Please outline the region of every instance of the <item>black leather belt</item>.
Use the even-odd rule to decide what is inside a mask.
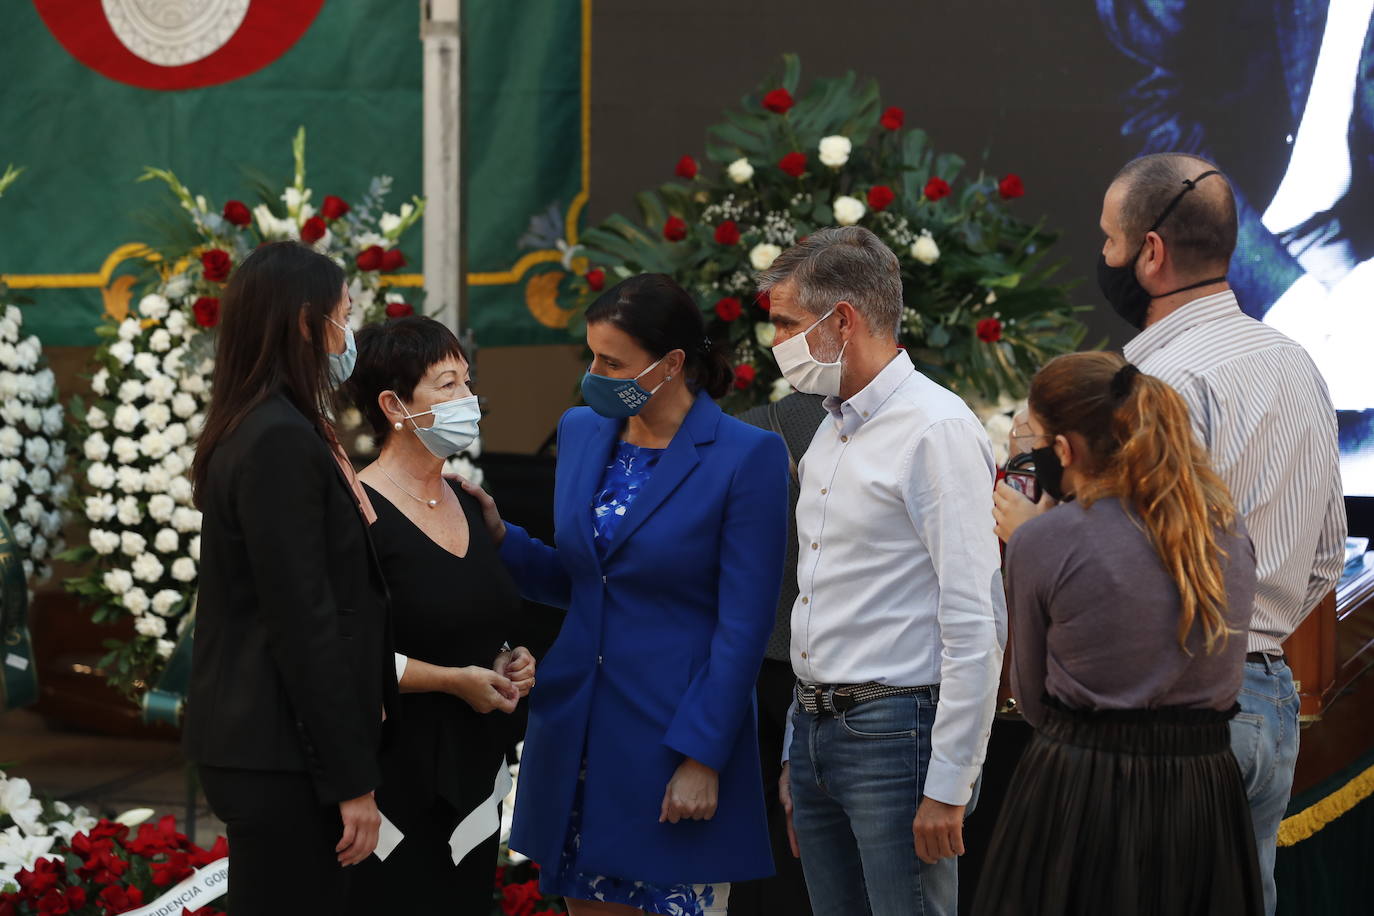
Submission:
[[[1263,663],[1267,661],[1275,663],[1284,661],[1285,656],[1281,653],[1270,653],[1258,651],[1246,653],[1246,662],[1251,663]]]
[[[837,685],[811,684],[798,681],[794,690],[794,695],[800,708],[808,713],[838,715],[856,706],[869,701],[888,697],[913,695],[930,692],[930,686],[900,687],[880,684],[876,682]]]

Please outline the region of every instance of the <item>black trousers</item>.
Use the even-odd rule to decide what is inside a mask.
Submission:
[[[792,702],[795,677],[790,662],[765,659],[757,682],[758,732],[763,778],[763,786],[776,874],[769,878],[732,884],[728,906],[729,916],[811,916],[812,912],[800,860],[793,857],[787,837],[786,820],[778,794],[782,750],[788,710]]]
[[[344,831],[337,804],[320,805],[309,777],[304,773],[231,769],[203,765],[198,768],[202,787],[213,813],[226,823],[230,865],[230,877],[227,910],[237,916],[290,916],[310,912],[335,913],[346,909],[353,870],[340,867],[334,851]]]

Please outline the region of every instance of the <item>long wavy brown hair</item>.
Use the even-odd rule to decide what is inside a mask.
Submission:
[[[1032,381],[1028,405],[1050,436],[1078,433],[1086,440],[1088,452],[1082,472],[1090,479],[1074,495],[1086,507],[1097,499],[1115,496],[1134,512],[1181,595],[1177,640],[1186,653],[1189,633],[1199,621],[1208,655],[1222,648],[1231,632],[1222,615],[1227,605],[1223,562],[1227,555],[1219,540],[1235,525],[1236,511],[1227,487],[1211,467],[1205,450],[1194,434],[1185,402],[1169,385],[1152,376],[1125,371],[1126,359],[1113,352],[1087,352],[1059,356],[1040,370]]]

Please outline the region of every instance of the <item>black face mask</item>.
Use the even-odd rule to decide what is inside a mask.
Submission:
[[[1225,275],[1197,282],[1158,296],[1153,296],[1140,284],[1136,275],[1135,265],[1145,245],[1144,239],[1128,262],[1119,266],[1108,265],[1104,254],[1100,254],[1097,266],[1097,280],[1102,294],[1120,317],[1138,330],[1143,330],[1151,301],[1181,292],[1224,281]],[[1211,169],[1192,180],[1184,180],[1184,186],[1145,233],[1154,232],[1171,213],[1187,192],[1193,190],[1197,182],[1220,172]]]
[[[1030,453],[1034,460],[1034,473],[1042,491],[1058,502],[1063,502],[1062,478],[1064,469],[1052,445],[1032,449]]]

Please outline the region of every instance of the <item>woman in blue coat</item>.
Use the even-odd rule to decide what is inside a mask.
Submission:
[[[772,868],[755,731],[754,685],[771,627],[783,569],[788,507],[786,449],[780,437],[725,416],[715,402],[731,385],[731,366],[707,341],[700,311],[690,296],[665,275],[641,275],[626,280],[600,297],[587,311],[587,343],[595,358],[581,385],[587,406],[568,411],[560,421],[555,505],[556,547],[541,543],[517,526],[503,523],[489,497],[474,487],[505,562],[526,598],[568,610],[560,635],[542,663],[531,702],[511,847],[542,864],[541,890],[566,896],[574,916],[635,913],[724,914],[729,883],[768,876]]]

